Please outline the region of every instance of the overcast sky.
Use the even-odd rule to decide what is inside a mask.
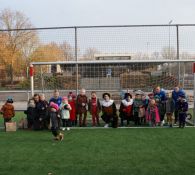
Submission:
[[[14,10],[22,11],[26,16],[28,16],[35,27],[44,27],[67,26],[72,26],[95,25],[114,25],[155,24],[168,24],[169,20],[173,20],[173,24],[190,24],[195,23],[195,0],[0,0],[0,10],[7,8]]]

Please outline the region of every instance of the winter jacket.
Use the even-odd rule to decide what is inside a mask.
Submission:
[[[177,108],[177,102],[180,95],[185,95],[185,91],[184,93],[183,89],[180,89],[177,93],[174,89],[174,91],[172,91],[172,97],[175,103],[175,107]]]
[[[62,97],[58,97],[57,99],[53,97],[49,100],[49,105],[50,103],[50,102],[54,102],[54,103],[58,104],[59,107],[62,101]]]
[[[77,112],[78,114],[82,113],[86,113],[87,111],[87,102],[88,104],[87,96],[85,95],[79,95],[77,96],[76,105]]]
[[[3,118],[8,119],[9,119],[15,116],[14,106],[10,103],[6,103],[2,106],[1,111],[2,115],[3,113]]]

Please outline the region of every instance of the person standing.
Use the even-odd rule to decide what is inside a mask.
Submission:
[[[69,103],[68,104],[68,99],[65,95],[62,99],[62,102],[60,106],[60,114],[62,122],[62,130],[68,129],[67,130],[69,131],[70,130],[69,126],[70,128],[70,115],[71,107]]]
[[[76,100],[75,102],[76,96],[71,92],[69,92],[68,97],[68,103],[69,103],[71,107],[70,114],[70,125],[72,126],[76,126],[77,123],[76,120],[77,122],[76,117]]]
[[[121,102],[119,112],[120,112],[119,116],[121,119],[121,126],[125,125],[124,124],[124,120],[127,120],[127,127],[129,124],[130,120],[132,120],[133,116],[133,102],[132,95],[129,93],[125,93],[124,98]]]
[[[82,126],[85,127],[86,125],[87,112],[87,108],[88,100],[86,95],[86,91],[85,89],[81,89],[80,92],[80,93],[77,97],[76,104],[77,108],[76,106],[77,113],[79,116],[79,126],[82,127]]]
[[[178,112],[179,120],[179,128],[183,128],[185,127],[185,123],[187,122],[185,122],[187,115],[188,107],[188,103],[186,99],[185,100],[185,95],[179,95],[179,97],[177,103]]]
[[[157,86],[154,90],[154,97],[156,101],[158,107],[160,118],[160,122],[161,120],[160,125],[162,126],[164,125],[165,109],[166,95],[164,90],[159,87],[161,86]]]
[[[2,107],[0,111],[3,115],[4,121],[5,131],[6,129],[6,122],[11,122],[12,118],[15,116],[15,112],[13,104],[13,99],[10,97],[9,96],[6,102]]]
[[[169,127],[172,127],[173,125],[173,114],[175,110],[175,106],[174,101],[172,98],[170,93],[166,93],[167,100],[166,100],[165,104],[165,108],[167,120]]]
[[[59,115],[60,117],[59,112],[59,108],[57,104],[53,102],[50,102],[49,107],[49,114],[51,122],[51,130],[54,137],[54,140],[59,141],[63,140],[64,136],[59,130],[60,126],[59,125],[59,119],[60,121]]]
[[[89,100],[88,107],[89,107],[88,109],[90,113],[92,116],[92,126],[100,126],[99,119],[99,114],[101,110],[101,107],[99,99],[97,97],[96,92],[93,91],[91,94],[91,98]]]
[[[180,95],[185,96],[186,96],[186,95],[183,89],[178,86],[174,87],[174,90],[172,92],[172,97],[174,101],[175,107],[174,115],[175,117],[175,125],[177,123],[179,115],[178,113],[179,111],[178,110],[178,106],[176,105],[178,105],[177,101],[178,101]]]

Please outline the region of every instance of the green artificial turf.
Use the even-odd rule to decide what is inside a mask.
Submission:
[[[52,140],[52,134],[48,131],[29,131],[19,130],[15,132],[9,132],[0,131],[0,175],[47,175],[48,173],[52,173],[52,175],[75,175],[79,174],[84,175],[119,175],[117,174],[126,175],[175,175],[184,175],[195,174],[195,128],[187,128],[183,129],[175,128],[138,128],[132,129],[74,129],[64,132],[65,136],[63,141],[60,142]]]

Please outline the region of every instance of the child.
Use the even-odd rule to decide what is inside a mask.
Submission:
[[[85,127],[86,125],[87,109],[87,102],[88,104],[87,96],[84,94],[86,94],[86,90],[85,89],[81,89],[80,93],[77,97],[76,106],[77,104],[77,112],[79,116],[79,125],[80,127],[83,126]],[[83,114],[84,116],[82,120],[82,118]]]
[[[51,129],[52,133],[54,136],[54,140],[58,140],[56,141],[61,140],[59,141],[63,140],[64,135],[61,132],[60,134],[59,127],[59,118],[58,116],[59,108],[57,104],[53,102],[50,102],[49,108],[49,112],[51,123]]]
[[[160,121],[161,121],[160,125],[163,126],[164,122],[164,117],[166,112],[165,109],[166,95],[164,90],[159,87],[161,86],[156,86],[158,87],[154,88],[154,97],[156,100],[156,101],[158,108],[160,117]]]
[[[132,95],[129,93],[125,93],[124,98],[121,102],[119,111],[120,113],[119,115],[121,119],[121,126],[123,126],[123,121],[126,120],[127,120],[127,125],[129,125],[129,122],[132,117],[133,113],[132,115],[133,111],[133,102]]]
[[[6,128],[6,122],[11,122],[11,120],[15,115],[15,113],[13,103],[13,99],[10,97],[9,96],[6,102],[2,107],[1,110],[2,115],[3,114],[4,122],[5,130]]]
[[[70,114],[70,125],[72,126],[76,126],[76,104],[75,100],[76,96],[71,92],[69,92],[68,97],[68,103],[70,104],[71,108],[70,112],[69,110]]]
[[[92,126],[96,126],[97,123],[97,126],[100,126],[99,119],[99,112],[101,111],[101,107],[100,102],[96,95],[96,92],[93,91],[91,94],[91,99],[89,99],[89,103],[88,104],[89,109],[88,109],[90,113],[92,116]]]
[[[169,127],[172,127],[173,125],[173,114],[175,109],[175,105],[174,101],[171,96],[171,93],[166,93],[166,97],[165,108],[167,120]]]
[[[65,126],[67,130],[70,130],[70,112],[68,111],[71,111],[71,107],[69,103],[68,104],[68,99],[67,97],[63,97],[62,100],[62,102],[60,106],[61,118],[63,127],[62,130],[65,130]]]
[[[110,127],[109,126],[110,121],[113,128],[117,128],[118,124],[118,117],[116,112],[117,112],[116,106],[114,102],[115,101],[110,99],[110,94],[108,93],[104,93],[103,96],[102,107],[101,105],[102,111],[102,115],[101,117],[105,123],[106,123],[104,127],[106,128]]]
[[[35,118],[36,114],[35,104],[34,99],[29,99],[28,104],[27,110],[23,112],[27,115],[27,125],[28,129],[32,129],[33,127],[33,122]]]
[[[185,100],[185,96],[186,95],[182,94],[178,96],[180,97],[179,98],[177,102],[177,105],[176,105],[178,109],[179,117],[179,128],[184,128],[185,126],[185,121],[187,116],[186,112],[187,114],[188,108],[188,103],[186,99]]]
[[[144,108],[144,104],[142,100],[142,94],[141,94],[138,92],[140,91],[136,92],[135,97],[133,104],[134,104],[133,107],[133,113],[135,124],[136,125],[141,125],[141,117],[143,116],[140,116],[140,109],[143,108]]]
[[[45,95],[44,94],[40,94],[39,97],[40,99],[37,105],[37,109],[40,122],[40,129],[48,129],[49,122],[48,111],[47,112],[49,104],[48,103],[45,99]]]
[[[156,126],[156,124],[160,122],[160,118],[157,105],[156,106],[156,101],[153,99],[151,99],[148,106],[146,113],[146,119],[149,123],[150,126]]]

